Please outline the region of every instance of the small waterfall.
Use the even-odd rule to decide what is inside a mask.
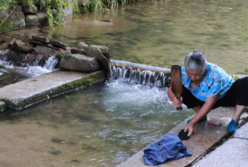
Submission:
[[[157,70],[154,70],[152,68],[154,67],[150,66],[146,66],[145,68],[143,64],[142,66],[143,68],[141,69],[136,66],[136,64],[132,66],[128,67],[122,66],[124,65],[114,64],[117,62],[113,60],[111,60],[112,66],[111,65],[110,79],[118,80],[122,80],[126,82],[134,83],[135,84],[139,84],[152,87],[169,87],[170,81],[170,79],[168,69],[165,69],[161,68],[161,72],[159,72],[157,67],[154,68]],[[152,70],[146,70],[144,69],[149,69],[150,67],[151,69]],[[166,73],[163,71],[166,70]],[[124,62],[127,63],[129,62]]]
[[[0,69],[5,68],[9,73],[13,73],[14,75],[18,75],[27,76],[23,78],[30,78],[41,75],[47,73],[57,70],[56,67],[59,61],[56,57],[57,56],[45,56],[38,54],[27,54],[17,53],[12,51],[6,50],[0,50]]]
[[[58,63],[60,61],[55,57],[57,56],[50,56],[52,57],[48,57],[50,58],[48,59],[43,67],[44,68],[45,68],[52,71],[56,70],[55,67]]]

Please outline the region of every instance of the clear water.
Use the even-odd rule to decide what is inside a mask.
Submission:
[[[168,100],[167,93],[167,88],[148,87],[129,83],[121,80],[115,80],[110,82],[94,85],[82,90],[61,96],[33,107],[21,111],[4,113],[0,117],[1,122],[7,123],[10,119],[16,126],[23,127],[27,121],[30,126],[38,125],[38,129],[30,129],[22,134],[31,133],[35,135],[43,134],[44,143],[38,142],[42,140],[32,141],[32,137],[25,140],[29,143],[35,142],[39,143],[37,150],[48,154],[46,159],[61,159],[56,162],[56,166],[65,166],[68,161],[70,165],[89,166],[115,166],[151,143],[160,138],[176,125],[193,113],[187,109],[178,112]],[[40,163],[46,166],[45,162]]]
[[[8,137],[15,133],[19,140],[14,143],[24,143],[23,146],[15,144],[15,149],[19,149],[19,153],[33,151],[32,155],[38,157],[39,162],[33,160],[31,156],[23,158],[28,165],[35,166],[47,166],[51,164],[55,166],[115,166],[155,140],[161,137],[173,127],[193,112],[186,110],[177,112],[169,102],[165,89],[152,88],[132,84],[117,80],[111,82],[93,86],[83,90],[55,98],[25,110],[16,112],[2,112],[0,131],[12,132],[9,136],[0,136],[1,142],[8,146],[12,144]],[[248,59],[248,42],[242,39],[248,37],[247,21],[248,7],[248,2],[244,0],[234,1],[230,0],[198,1],[165,0],[163,1],[143,2],[120,8],[116,11],[103,13],[93,13],[86,15],[81,15],[73,20],[67,20],[64,27],[57,27],[53,30],[49,28],[32,28],[8,32],[0,35],[3,40],[15,38],[27,41],[31,35],[40,35],[59,40],[71,47],[76,46],[79,41],[94,45],[105,45],[109,47],[110,55],[112,59],[168,68],[173,64],[182,64],[185,55],[195,50],[203,51],[208,61],[217,64],[225,69],[229,74],[236,73],[248,74],[248,69],[245,63]],[[114,24],[108,25],[91,24],[91,21],[99,21],[103,19],[109,20]],[[11,163],[18,164],[15,152],[13,152]],[[231,7],[232,10],[218,7]]]
[[[243,38],[248,38],[248,27],[247,22],[248,2],[244,0],[235,1],[231,0],[199,1],[163,0],[165,1],[147,2],[139,3],[124,7],[120,7],[117,11],[107,12],[101,14],[95,13],[80,15],[76,18],[66,21],[65,26],[57,27],[54,29],[46,28],[32,28],[1,34],[2,40],[15,37],[27,41],[32,34],[40,35],[59,40],[71,47],[75,47],[80,40],[88,44],[99,45],[105,45],[109,47],[110,55],[112,59],[168,68],[173,64],[182,64],[184,57],[189,53],[195,50],[203,51],[206,57],[209,62],[215,63],[224,68],[229,74],[236,73],[248,74],[248,69],[244,62],[248,61],[248,41],[244,41]],[[89,24],[93,21],[100,21],[103,19],[110,20],[112,24],[109,25]],[[232,10],[226,9],[226,7],[232,8]]]
[[[11,62],[7,62],[1,54],[1,50],[0,53],[0,87],[3,87],[7,85],[21,81],[26,79],[29,78],[35,77],[43,74],[52,72],[53,71],[58,70],[58,68],[55,68],[56,64],[58,63],[58,59],[54,56],[51,56],[45,63],[43,67],[39,66],[38,63],[36,64],[31,65],[27,63],[23,63],[22,66],[14,66]]]

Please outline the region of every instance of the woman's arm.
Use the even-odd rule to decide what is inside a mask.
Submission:
[[[206,101],[199,111],[197,113],[194,118],[193,118],[189,124],[188,123],[184,130],[185,132],[188,131],[188,136],[192,135],[192,134],[194,130],[194,125],[198,122],[206,115],[209,113],[216,102],[219,96],[219,93],[214,96],[207,98],[206,97]]]
[[[177,107],[181,107],[182,105],[182,100],[183,100],[181,96],[179,101],[171,90],[171,87],[169,87],[167,92],[170,99],[173,103],[174,106]]]

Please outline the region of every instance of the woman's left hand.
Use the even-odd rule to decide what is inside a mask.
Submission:
[[[191,136],[193,134],[194,130],[194,123],[191,121],[192,122],[188,123],[184,130],[184,132],[187,132],[188,130],[188,132],[187,136]]]

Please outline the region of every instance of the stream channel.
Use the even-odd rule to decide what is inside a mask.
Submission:
[[[1,161],[11,166],[66,166],[115,166],[124,161],[132,155],[164,135],[172,128],[192,114],[191,110],[176,111],[167,97],[167,88],[137,84],[120,79],[109,79],[104,83],[95,84],[84,89],[57,97],[20,111],[13,111],[7,110],[1,113],[0,118],[0,146],[1,150],[0,157]],[[189,53],[195,50],[202,51],[209,62],[213,62],[223,68],[230,74],[248,74],[248,68],[246,64],[248,60],[248,41],[242,39],[248,37],[247,21],[248,9],[248,1],[243,0],[235,1],[230,0],[198,1],[165,0],[161,1],[143,2],[123,7],[119,6],[118,10],[100,13],[92,13],[75,17],[66,21],[65,25],[54,29],[37,27],[7,32],[0,34],[1,40],[16,38],[27,42],[31,35],[41,35],[58,40],[71,47],[75,47],[80,41],[93,45],[104,45],[108,47],[112,59],[166,68],[170,68],[172,64],[182,65],[184,57]],[[0,80],[3,86],[58,69],[49,67],[43,68],[35,67],[17,68],[3,62],[2,63]],[[110,24],[98,24],[102,20],[110,20]],[[32,72],[31,68],[36,68]]]

